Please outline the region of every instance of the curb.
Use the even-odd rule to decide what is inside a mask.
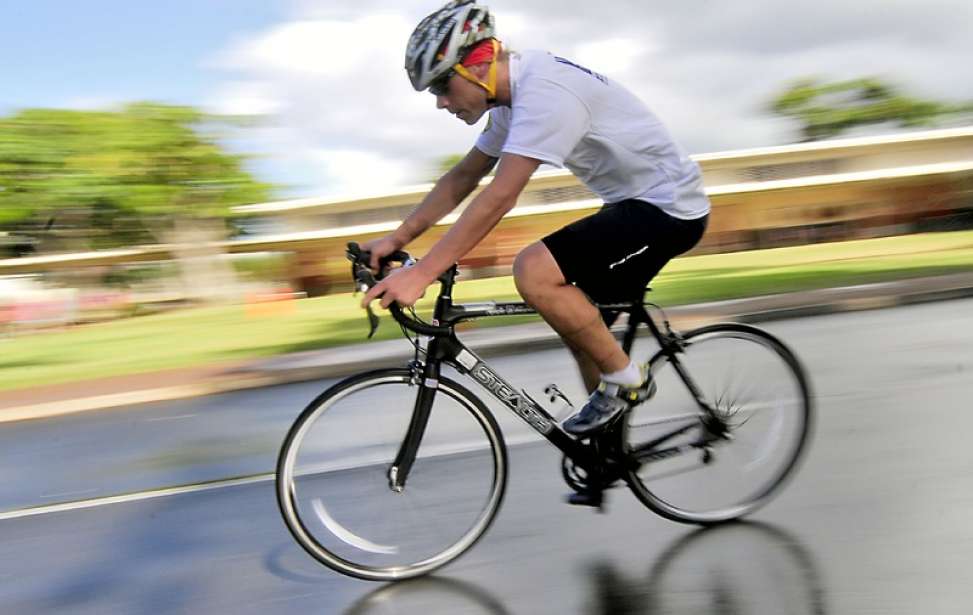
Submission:
[[[973,286],[962,288],[934,290],[888,296],[847,298],[826,304],[816,304],[787,308],[783,308],[737,315],[733,320],[743,323],[755,323],[797,318],[818,316],[841,313],[891,308],[950,300],[973,298]]]
[[[400,365],[414,355],[412,347],[404,340],[392,340],[323,351],[313,351],[269,359],[206,382],[119,393],[0,409],[0,423],[52,417],[94,410],[100,410],[219,394],[344,376],[370,369]],[[973,297],[973,275],[958,274],[951,276],[820,290],[675,307],[665,311],[677,329],[686,329],[708,323],[726,320],[750,324],[866,310],[872,310]],[[468,346],[483,357],[497,356],[527,349],[548,349],[562,346],[559,338],[544,322],[503,328],[470,331],[463,337]],[[955,281],[964,285],[947,286]],[[322,362],[326,354],[331,360]]]

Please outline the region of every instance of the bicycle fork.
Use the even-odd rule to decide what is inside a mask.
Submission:
[[[426,428],[438,387],[440,368],[438,362],[430,362],[425,365],[421,376],[417,373],[419,387],[412,416],[404,437],[394,461],[388,470],[389,489],[397,493],[403,492],[405,484],[414,462]]]

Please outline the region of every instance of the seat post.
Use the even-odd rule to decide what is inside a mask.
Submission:
[[[623,337],[622,344],[623,351],[631,358],[631,352],[637,332],[638,327],[642,320],[641,315],[634,305],[628,313],[626,329]]]

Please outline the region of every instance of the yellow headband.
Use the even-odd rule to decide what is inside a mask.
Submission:
[[[488,100],[495,100],[496,96],[497,74],[497,62],[499,55],[499,44],[497,40],[493,38],[492,42],[493,50],[493,57],[490,64],[487,82],[481,81],[470,72],[461,63],[457,63],[453,68],[457,73],[469,81],[482,87],[488,92]]]

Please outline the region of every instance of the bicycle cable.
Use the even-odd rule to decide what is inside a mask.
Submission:
[[[400,328],[406,338],[415,349],[415,360],[419,362],[420,356],[426,356],[427,351],[421,347],[419,340],[420,336],[417,332],[413,338],[409,331],[405,326],[400,324]],[[411,306],[407,309],[415,321],[416,320],[421,323],[426,324],[417,314],[414,306]]]
[[[667,336],[673,336],[674,332],[671,326],[665,311],[662,307],[657,304],[649,302],[644,302],[643,306],[655,308],[661,315],[664,331]]]

